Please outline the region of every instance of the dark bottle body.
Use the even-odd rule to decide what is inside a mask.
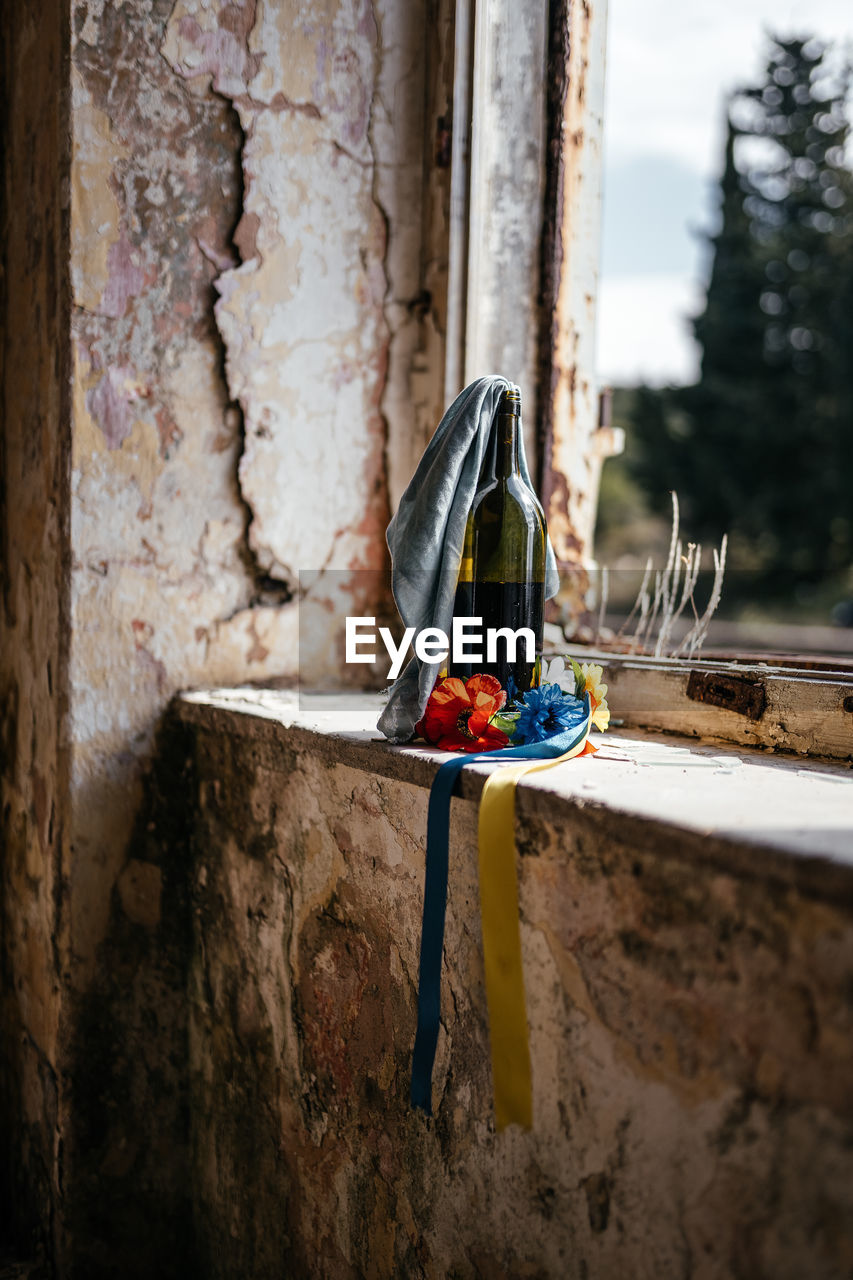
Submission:
[[[536,652],[541,651],[544,621],[545,559],[546,530],[544,516],[535,495],[525,482],[519,468],[520,398],[517,393],[504,392],[494,420],[472,508],[468,518],[454,609],[455,617],[481,617],[483,634],[482,661],[449,665],[449,674],[465,679],[478,672],[494,675],[510,694],[525,692],[539,683],[539,660],[528,661],[523,639],[519,640],[512,662],[505,638],[498,638],[496,660],[487,662],[486,633],[489,628],[529,629],[534,633]]]

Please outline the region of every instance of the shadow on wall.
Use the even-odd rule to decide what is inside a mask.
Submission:
[[[68,1065],[73,1097],[68,1153],[74,1174],[65,1192],[72,1275],[87,1280],[106,1280],[120,1274],[130,1280],[183,1280],[196,1274],[189,1171],[188,1044],[187,974],[190,940],[191,804],[195,786],[186,730],[169,712],[157,736],[154,765],[148,774],[128,850],[128,860],[111,896],[108,927],[97,953],[96,977],[76,1003]]]

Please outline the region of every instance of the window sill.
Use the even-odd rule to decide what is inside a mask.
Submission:
[[[611,708],[615,708],[625,726],[761,749],[788,752],[819,759],[843,761],[853,760],[853,679],[848,671],[827,669],[805,670],[746,659],[742,661],[689,660],[618,654],[601,650],[580,650],[575,646],[570,650],[579,661],[597,662],[604,668]]]
[[[377,741],[375,700],[361,711],[299,711],[295,695],[254,688],[186,693],[176,704],[196,796],[192,807],[189,1108],[195,1147],[193,1194],[211,1247],[242,1250],[229,1274],[252,1272],[259,1229],[276,1275],[284,1258],[319,1258],[341,1222],[359,1223],[360,1240],[385,1240],[389,1224],[399,1234],[383,1274],[470,1274],[521,1260],[531,1272],[564,1275],[569,1257],[593,1275],[635,1274],[637,1258],[652,1258],[658,1274],[681,1274],[692,1256],[714,1277],[735,1274],[745,1239],[774,1275],[834,1276],[851,1249],[853,1140],[849,1071],[853,1042],[849,995],[853,970],[853,780],[848,770],[633,733],[603,736],[600,752],[531,777],[518,787],[516,829],[521,934],[534,1099],[534,1129],[494,1133],[479,913],[476,800],[489,766],[471,765],[453,810],[433,1122],[408,1106],[420,947],[427,792],[443,753]],[[251,1222],[234,1238],[233,1205],[251,1205]]]
[[[585,827],[602,841],[619,840],[676,860],[713,866],[740,877],[760,877],[853,907],[853,776],[846,766],[770,757],[758,750],[722,748],[703,742],[688,745],[659,733],[625,730],[594,737],[599,753],[532,777],[520,784],[517,805],[521,829],[536,819]],[[326,763],[348,765],[376,775],[429,788],[438,766],[450,754],[419,746],[394,747],[377,735],[375,724],[379,703],[368,695],[358,709],[301,710],[294,692],[247,687],[190,692],[179,696],[177,711],[182,720],[225,735],[253,739],[259,747],[312,753]],[[473,765],[462,773],[459,795],[476,799],[492,766]],[[521,854],[537,852],[526,839]]]

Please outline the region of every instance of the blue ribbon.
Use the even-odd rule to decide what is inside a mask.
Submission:
[[[536,743],[455,757],[440,765],[431,787],[428,811],[424,893],[419,975],[417,1028],[412,1060],[411,1105],[432,1116],[431,1083],[440,1022],[440,992],[449,863],[449,818],[450,802],[462,769],[468,764],[506,760],[534,760],[559,756],[574,748],[589,729],[590,702],[588,694],[584,697],[580,723]]]

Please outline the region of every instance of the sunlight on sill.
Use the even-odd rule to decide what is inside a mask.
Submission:
[[[622,730],[592,737],[600,751],[521,782],[518,793],[519,822],[535,817],[558,826],[583,821],[599,831],[602,839],[655,846],[663,856],[711,862],[749,876],[762,875],[808,888],[810,892],[853,899],[853,772],[844,765],[803,761],[758,751],[685,741],[637,730]],[[177,714],[184,721],[212,733],[252,738],[264,746],[270,768],[291,769],[301,753],[428,788],[439,764],[451,755],[423,745],[391,746],[375,730],[380,702],[376,695],[352,695],[344,708],[330,695],[299,699],[295,692],[247,687],[188,692],[177,699]],[[493,765],[481,764],[465,769],[459,790],[463,799],[476,799]]]

